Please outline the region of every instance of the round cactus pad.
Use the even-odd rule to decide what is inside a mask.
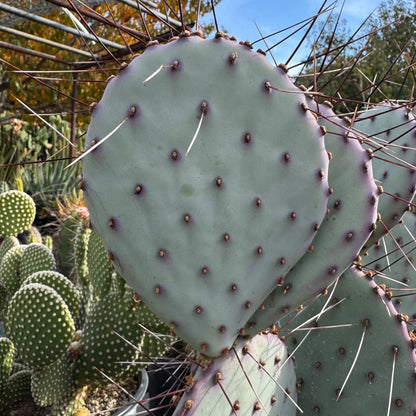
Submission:
[[[17,352],[24,363],[35,369],[45,367],[61,357],[69,346],[75,329],[71,314],[62,297],[53,288],[37,283],[32,283],[24,286],[15,293],[9,304],[6,319],[6,330],[14,344]]]
[[[326,128],[325,145],[332,156],[329,166],[329,181],[332,191],[328,204],[328,212],[314,240],[311,248],[288,274],[281,283],[265,300],[262,307],[253,314],[246,327],[246,333],[256,333],[275,323],[286,313],[303,304],[310,302],[316,295],[327,287],[349,267],[358,255],[362,247],[374,230],[377,214],[378,190],[374,181],[370,157],[360,144],[357,136],[350,132],[346,121],[336,116],[328,103],[320,104],[308,99],[308,104],[319,117],[318,122]]]
[[[277,416],[295,416],[297,411],[296,404],[296,377],[292,360],[287,360],[288,356],[286,345],[282,342],[277,334],[270,333],[266,334],[259,334],[248,341],[240,339],[229,353],[210,362],[206,368],[202,365],[193,377],[195,382],[182,397],[175,411],[174,416],[215,416],[219,415],[242,416],[262,415]]]
[[[29,228],[34,220],[36,211],[34,202],[30,196],[23,192],[16,190],[7,191],[0,194],[0,235],[5,236],[15,236]]]
[[[320,297],[316,302],[299,314],[295,320],[280,323],[288,335],[286,341],[295,358],[299,392],[298,403],[306,415],[318,414],[324,416],[343,415],[385,415],[394,416],[414,414],[416,401],[414,369],[416,355],[403,316],[398,313],[384,291],[362,273],[350,268],[340,279],[334,291],[329,290],[328,295]]]
[[[216,356],[229,349],[251,314],[280,280],[307,250],[326,212],[328,193],[327,171],[328,158],[323,141],[323,134],[313,115],[306,109],[303,93],[295,87],[282,69],[273,67],[263,55],[233,41],[222,38],[207,40],[194,36],[177,40],[166,45],[150,47],[108,84],[102,99],[94,108],[87,138],[87,147],[97,146],[83,157],[84,191],[94,230],[99,234],[116,268],[151,309],[174,329],[175,333],[207,355]]]

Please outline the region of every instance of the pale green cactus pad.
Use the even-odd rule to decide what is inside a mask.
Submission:
[[[382,219],[365,245],[366,250],[399,222],[401,218],[408,208],[410,203],[416,192],[416,176],[414,170],[416,166],[416,153],[414,149],[416,145],[416,116],[406,104],[401,105],[384,102],[370,107],[365,111],[361,112],[354,122],[353,126],[355,131],[374,149],[373,170],[375,179],[385,192],[380,195],[378,210]]]
[[[50,364],[62,356],[70,344],[75,327],[68,307],[60,295],[53,288],[37,283],[31,283],[18,290],[10,301],[6,317],[5,328],[13,342],[21,360],[32,368],[38,369]]]
[[[322,416],[347,415],[387,415],[392,416],[413,415],[416,403],[415,382],[414,370],[416,361],[415,351],[409,335],[405,318],[397,312],[385,292],[371,280],[359,271],[350,269],[340,278],[334,291],[330,290],[313,304],[300,313],[297,318],[281,322],[282,328],[288,335],[286,339],[290,351],[294,354],[299,390],[298,403],[306,415],[318,414]]]
[[[240,339],[227,355],[216,359],[207,364],[207,368],[202,365],[193,376],[195,383],[182,397],[173,416],[211,416],[226,415],[251,416],[255,415],[284,416],[295,416],[297,409],[295,404],[297,396],[296,387],[296,379],[293,362],[288,357],[286,345],[282,342],[277,334],[270,333],[257,335],[248,341]]]
[[[283,69],[273,67],[264,55],[234,41],[224,38],[208,39],[192,36],[149,48],[109,83],[102,98],[93,111],[86,142],[87,148],[98,146],[83,157],[84,194],[93,227],[102,240],[116,269],[152,311],[173,328],[176,334],[209,356],[217,356],[228,350],[255,309],[308,249],[326,212],[328,196],[328,155],[324,147],[323,132],[306,106],[303,92],[295,87]]]
[[[15,236],[31,227],[35,217],[36,209],[33,200],[29,195],[23,192],[15,190],[0,193],[0,235],[7,236]]]

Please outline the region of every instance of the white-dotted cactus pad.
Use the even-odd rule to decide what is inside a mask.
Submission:
[[[252,313],[281,279],[307,250],[326,212],[328,192],[327,172],[328,158],[323,142],[323,134],[313,115],[305,109],[305,98],[280,68],[273,67],[263,55],[235,42],[223,39],[203,40],[197,36],[178,40],[162,46],[152,46],[109,83],[102,99],[94,109],[88,133],[87,146],[98,143],[119,126],[118,131],[83,158],[84,191],[94,230],[100,235],[117,269],[151,309],[173,328],[175,333],[208,355],[215,356],[229,348]]]
[[[59,272],[46,270],[33,273],[22,282],[22,287],[28,284],[39,283],[51,287],[62,297],[69,309],[72,317],[74,321],[78,318],[81,300],[81,294],[80,290],[76,288],[70,280]]]
[[[15,190],[0,193],[0,235],[7,236],[14,236],[30,228],[34,220],[36,211],[34,202],[30,196],[23,192]]]
[[[76,383],[80,386],[103,382],[104,377],[97,369],[114,380],[129,367],[125,362],[133,362],[138,355],[138,350],[131,346],[139,343],[142,331],[137,324],[137,307],[132,296],[122,296],[116,293],[111,293],[96,303],[89,314],[85,323],[81,340],[81,353],[74,366],[74,376]]]
[[[23,362],[33,368],[38,369],[50,364],[62,356],[70,344],[75,329],[71,314],[63,299],[53,288],[37,283],[31,283],[18,290],[10,301],[6,318],[6,330],[12,340],[19,355]]]

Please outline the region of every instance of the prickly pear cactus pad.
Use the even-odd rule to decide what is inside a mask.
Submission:
[[[93,294],[96,298],[101,298],[105,296],[109,293],[111,288],[113,271],[111,262],[107,255],[107,252],[97,233],[93,229],[89,236],[87,252],[87,261],[89,276]]]
[[[280,280],[307,250],[326,212],[328,192],[327,174],[328,158],[323,142],[323,134],[313,115],[306,109],[303,95],[282,69],[273,67],[263,55],[233,41],[222,38],[207,40],[192,36],[175,40],[166,45],[150,47],[108,84],[102,99],[94,109],[87,139],[87,146],[98,146],[83,157],[84,191],[94,230],[100,235],[117,269],[151,309],[189,343],[209,356],[217,356],[230,347],[249,317]]]
[[[6,331],[13,342],[21,360],[34,369],[38,369],[50,364],[62,356],[70,344],[75,328],[69,309],[60,295],[53,288],[37,283],[31,283],[18,290],[10,301],[5,322]]]
[[[410,211],[405,213],[400,222],[390,230],[390,234],[385,236],[378,242],[368,249],[362,256],[362,264],[363,270],[372,276],[376,283],[385,285],[388,294],[392,297],[392,301],[398,311],[403,314],[407,315],[412,319],[416,318],[416,305],[415,301],[416,283],[415,256],[416,242],[414,237],[416,234],[416,216],[414,212]]]
[[[380,196],[378,209],[381,216],[381,221],[364,247],[368,248],[373,244],[390,229],[397,224],[408,208],[416,190],[416,153],[414,149],[416,145],[416,119],[412,111],[404,105],[382,103],[361,113],[356,119],[353,126],[355,131],[365,139],[372,147],[374,151],[373,168],[374,176],[378,184],[382,186],[385,193]]]
[[[13,360],[14,354],[14,346],[10,339],[1,336],[0,341],[0,391],[3,389],[11,373],[12,369]]]
[[[54,256],[50,249],[46,246],[40,243],[31,243],[26,246],[23,253],[20,263],[19,268],[19,278],[21,282],[29,276],[34,273],[39,271],[48,270],[55,270],[56,264]]]
[[[296,379],[293,362],[289,359],[286,346],[276,334],[269,333],[257,335],[248,341],[240,339],[227,355],[213,360],[206,369],[200,367],[194,376],[194,383],[182,397],[173,416],[188,415],[203,416],[230,415],[249,416],[257,414],[263,414],[271,416],[296,416]]]
[[[25,193],[17,190],[10,191],[7,191],[0,194],[0,235],[5,236],[15,236],[30,227],[34,220],[36,211],[33,199]]]
[[[70,391],[74,388],[72,376],[72,363],[67,357],[63,357],[39,370],[33,372],[31,383],[31,387],[32,395],[36,403],[41,406],[48,406],[59,402],[68,391]]]
[[[350,266],[373,231],[377,217],[378,190],[373,177],[370,156],[359,143],[358,137],[348,131],[349,125],[346,120],[340,119],[332,110],[329,103],[318,104],[308,98],[308,105],[319,117],[318,122],[326,128],[325,145],[332,156],[329,166],[329,180],[332,192],[329,198],[327,214],[314,240],[311,248],[287,275],[279,286],[267,297],[262,306],[250,319],[246,327],[246,333],[257,333],[278,321],[282,315],[309,301],[330,284]]]
[[[3,240],[0,246],[0,262],[9,249],[20,244],[18,239],[16,237],[12,236],[6,236]]]
[[[340,278],[334,292],[322,297],[299,315],[295,320],[281,323],[282,329],[288,333],[286,340],[290,351],[294,353],[299,392],[298,403],[305,414],[366,416],[367,415],[414,415],[416,401],[414,369],[415,365],[415,352],[408,333],[407,324],[403,321],[404,317],[397,312],[383,290],[372,281],[368,280],[363,273],[350,269]],[[290,331],[303,324],[303,330]]]
[[[63,299],[71,313],[71,315],[74,321],[78,318],[81,300],[81,293],[79,289],[77,289],[69,279],[57,271],[46,270],[33,273],[22,282],[22,287],[28,284],[39,283],[53,288]]]

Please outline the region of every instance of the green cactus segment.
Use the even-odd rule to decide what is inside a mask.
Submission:
[[[113,269],[110,259],[108,257],[107,251],[103,245],[100,238],[97,233],[92,230],[88,241],[87,256],[87,265],[89,273],[89,278],[93,291],[93,295],[97,298],[101,298],[107,295],[111,289]]]
[[[65,394],[73,389],[72,370],[71,362],[65,357],[62,358],[39,370],[33,372],[31,386],[32,395],[35,402],[41,406],[48,406],[61,401]]]
[[[6,192],[10,190],[8,183],[4,181],[0,181],[0,194]]]
[[[31,381],[32,371],[28,370],[22,370],[12,374],[8,380],[8,383],[5,387],[4,391],[0,395],[0,412],[11,408],[14,404],[19,403],[31,397]]]
[[[149,359],[160,357],[162,357],[172,342],[171,329],[159,319],[156,315],[151,312],[143,302],[138,303],[136,316],[139,323],[146,328],[143,332],[138,348],[142,353],[137,360],[149,361]]]
[[[129,342],[136,345],[140,342],[142,331],[136,322],[136,302],[130,297],[123,297],[116,293],[111,293],[96,303],[89,314],[85,323],[81,340],[81,354],[74,364],[74,378],[77,384],[81,386],[89,384],[99,384],[106,380],[104,376],[98,370],[113,379],[117,379],[118,375],[122,374],[128,366],[127,362],[131,362],[137,357],[138,351]]]
[[[56,265],[54,256],[50,249],[44,245],[40,243],[31,243],[25,247],[20,263],[19,268],[19,278],[21,282],[33,273],[44,270],[55,270]]]
[[[296,328],[303,323],[305,328],[288,334],[287,340],[289,349],[294,352],[299,389],[298,403],[306,414],[333,415],[413,415],[416,401],[414,372],[415,364],[415,352],[409,336],[406,324],[386,296],[385,292],[372,281],[367,280],[364,274],[354,270],[348,270],[340,279],[333,294],[321,297],[292,321],[280,323],[286,332]],[[324,308],[326,302],[329,302],[317,323],[316,317]],[[391,398],[390,393],[392,377],[393,381]],[[309,318],[315,320],[305,324]]]
[[[3,336],[0,340],[0,391],[2,391],[10,376],[12,371],[12,367],[14,354],[14,346],[11,340]]]
[[[8,292],[6,288],[0,280],[0,314],[6,308],[7,304],[8,296]],[[2,316],[1,314],[0,316]]]
[[[393,227],[390,231],[390,235],[385,236],[368,250],[362,257],[362,261],[363,269],[371,275],[377,283],[386,285],[387,293],[393,296],[392,301],[399,312],[408,316],[413,319],[416,318],[415,293],[416,284],[415,255],[416,242],[414,238],[416,234],[416,215],[412,212],[406,212],[399,224]]]
[[[78,318],[81,300],[81,293],[73,284],[70,280],[60,273],[55,271],[40,271],[30,275],[22,284],[22,287],[28,284],[37,283],[51,287],[61,296],[71,313],[71,315],[74,321]]]
[[[37,283],[33,283],[24,286],[16,292],[9,304],[6,319],[6,331],[12,340],[19,355],[23,362],[35,369],[41,368],[55,361],[62,356],[70,344],[75,328],[69,309],[60,295],[53,288]]]
[[[51,252],[53,249],[53,239],[50,235],[46,235],[42,237],[42,244],[48,248]]]
[[[293,362],[287,359],[287,347],[276,334],[269,333],[258,335],[249,341],[240,339],[227,355],[213,360],[206,369],[199,368],[194,376],[195,383],[191,389],[184,394],[173,416],[185,414],[189,416],[193,415],[204,416],[229,415],[249,416],[259,414],[274,416],[282,415],[289,416],[296,416],[296,379]]]
[[[196,348],[211,356],[216,356],[231,346],[242,327],[267,295],[307,250],[326,212],[328,193],[327,171],[328,157],[323,141],[323,134],[312,114],[305,110],[304,96],[281,69],[273,67],[263,55],[235,42],[224,39],[205,40],[195,36],[149,48],[108,84],[102,99],[94,110],[87,138],[88,147],[119,127],[109,139],[83,158],[84,193],[94,229],[99,235],[114,261],[115,267],[151,309],[166,322],[175,327],[175,332]],[[210,302],[215,292],[215,302]]]
[[[0,246],[0,263],[1,261],[7,252],[7,251],[13,247],[17,246],[20,244],[18,239],[14,236],[6,236],[3,240]]]
[[[370,156],[361,146],[357,137],[348,131],[349,124],[336,116],[329,105],[325,103],[318,105],[313,100],[308,100],[308,105],[319,117],[319,123],[326,128],[325,145],[332,156],[329,167],[329,184],[333,190],[328,201],[328,212],[313,242],[313,247],[302,258],[288,274],[277,288],[263,301],[263,307],[253,314],[245,329],[246,334],[254,334],[277,322],[284,314],[309,301],[327,287],[351,265],[374,229],[377,215],[378,190],[373,178]]]
[[[88,285],[89,283],[87,257],[88,243],[90,235],[92,231],[91,229],[86,227],[83,222],[79,222],[79,223],[76,229],[73,249],[75,258],[75,268],[76,272],[77,280],[84,285]]]
[[[0,194],[0,235],[5,236],[15,236],[30,227],[34,220],[36,212],[35,205],[31,197],[25,193],[17,190],[11,190]]]
[[[413,149],[416,144],[416,123],[415,116],[412,111],[403,106],[386,103],[382,103],[360,114],[354,123],[354,129],[366,140],[371,141],[375,152],[375,157],[373,161],[373,172],[376,180],[386,193],[380,196],[378,211],[385,226],[380,223],[364,247],[369,247],[387,233],[386,228],[390,229],[397,224],[408,208],[416,190],[416,176],[414,171],[416,164],[416,156]]]
[[[10,297],[19,289],[21,283],[19,275],[19,269],[21,261],[26,245],[19,245],[11,248],[7,252],[1,261],[0,266],[0,276],[2,283],[6,289]]]

